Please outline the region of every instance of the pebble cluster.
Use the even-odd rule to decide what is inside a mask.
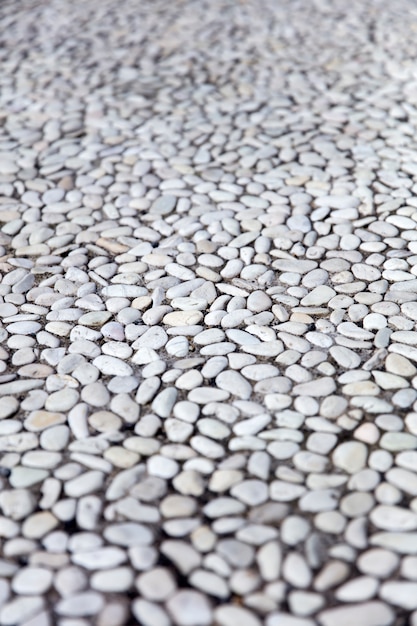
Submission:
[[[0,5],[0,542],[0,626],[417,626],[417,74],[415,61],[417,12],[413,1],[273,0],[151,0],[65,0],[5,2]]]

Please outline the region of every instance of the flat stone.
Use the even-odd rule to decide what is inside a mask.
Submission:
[[[397,554],[391,551],[380,548],[371,548],[360,555],[357,564],[358,568],[362,573],[381,578],[389,577],[396,569],[400,560]]]
[[[262,481],[255,479],[248,479],[232,487],[230,491],[231,495],[246,504],[251,506],[255,506],[265,502],[268,498],[268,486]]]
[[[14,520],[19,520],[24,519],[30,515],[34,510],[36,505],[36,501],[32,493],[25,489],[17,489],[19,488],[11,490],[4,490],[0,492],[0,507],[4,515]]]
[[[41,482],[46,479],[49,474],[47,470],[23,467],[17,466],[12,469],[9,481],[12,487],[19,489],[29,487]]]
[[[202,591],[205,593],[218,598],[228,598],[230,594],[230,591],[225,581],[217,574],[204,570],[196,570],[189,576],[189,582],[193,587]]]
[[[386,477],[389,483],[400,489],[406,493],[413,496],[417,496],[417,474],[413,472],[406,469],[394,467],[394,468],[387,470]]]
[[[262,291],[258,290],[253,292],[248,296],[247,303],[247,308],[251,311],[257,313],[270,309],[272,305],[272,301],[270,297]]]
[[[22,624],[34,616],[41,612],[44,606],[44,601],[42,597],[21,596],[3,604],[0,610],[0,622],[6,626],[13,626],[17,624]]]
[[[16,322],[7,325],[6,330],[10,333],[21,335],[34,335],[43,328],[39,322],[24,321],[20,321]]]
[[[153,538],[153,533],[148,527],[143,524],[132,522],[121,522],[123,523],[114,524],[107,527],[104,532],[104,536],[109,542],[128,547],[138,545],[147,545],[151,543]]]
[[[55,607],[56,612],[60,615],[72,617],[86,617],[96,615],[104,607],[104,599],[102,595],[94,591],[87,591],[72,595],[71,597],[60,600]]]
[[[414,321],[417,321],[417,303],[415,302],[405,302],[405,303],[401,305],[401,312],[408,317]]]
[[[271,582],[277,580],[280,574],[282,561],[282,551],[281,547],[277,541],[269,541],[260,548],[257,553],[257,561],[262,579]]]
[[[255,336],[245,331],[237,329],[226,329],[226,335],[230,342],[232,342],[240,346],[249,346],[256,345],[260,344],[260,340]]]
[[[288,259],[280,259],[275,261],[274,261],[272,265],[274,268],[284,272],[293,272],[301,274],[306,274],[311,271],[317,268],[317,262],[308,260]]]
[[[147,462],[147,469],[148,473],[159,478],[167,479],[172,478],[177,474],[179,470],[179,466],[177,462],[173,459],[159,455],[155,454],[149,458]]]
[[[167,387],[157,395],[154,399],[152,403],[152,411],[157,415],[161,417],[168,417],[171,413],[177,398],[178,392],[174,387]]]
[[[249,382],[238,372],[231,370],[225,370],[218,374],[215,380],[217,387],[230,393],[244,400],[248,400],[252,392],[252,388]]]
[[[353,474],[361,470],[365,466],[367,455],[367,449],[366,445],[360,442],[345,442],[338,446],[333,453],[332,460],[337,467],[351,474]]]
[[[159,215],[166,215],[172,212],[177,202],[176,196],[170,195],[162,195],[153,203],[150,209],[150,213],[155,213]]]
[[[102,355],[95,358],[93,362],[94,366],[105,375],[114,376],[130,376],[133,374],[133,370],[130,365],[126,363],[117,357],[105,355]]]
[[[172,597],[168,599],[166,606],[174,621],[179,626],[195,626],[196,622],[196,616],[198,616],[198,622],[199,626],[210,626],[213,618],[211,605],[205,595],[199,592],[190,590],[179,590]]]
[[[107,286],[102,289],[102,295],[109,298],[135,298],[148,295],[148,291],[146,288],[135,285],[115,284]],[[108,315],[107,320],[112,316]]]
[[[55,412],[64,411],[68,411],[73,408],[79,399],[79,394],[77,390],[67,387],[50,394],[47,399],[45,403],[45,407],[46,411]]]
[[[171,306],[176,309],[179,309],[184,311],[195,310],[203,311],[207,308],[208,304],[207,300],[200,298],[193,297],[187,296],[189,297],[183,297],[173,298],[171,301]]]
[[[272,500],[283,502],[289,502],[297,499],[305,493],[306,489],[304,486],[279,480],[275,480],[270,485],[270,496]]]
[[[284,349],[283,343],[278,340],[269,340],[263,343],[253,344],[246,344],[241,346],[241,350],[246,353],[256,356],[273,357],[278,355],[282,353]]]
[[[354,369],[358,367],[361,362],[361,359],[359,355],[350,349],[343,346],[332,346],[329,351],[332,358],[342,367],[346,369]]]
[[[150,601],[163,601],[170,597],[176,590],[177,586],[171,571],[164,567],[156,567],[140,575],[136,581],[136,586],[141,596]]]
[[[324,565],[324,566],[314,580],[314,587],[317,591],[322,592],[332,588],[343,582],[348,577],[350,570],[349,566],[345,563],[341,561],[333,560]]]
[[[323,377],[315,380],[304,383],[299,384],[294,386],[293,391],[294,395],[306,396],[315,397],[327,396],[331,394],[335,391],[336,387],[335,383],[333,378],[327,377]]]
[[[65,417],[63,413],[55,412],[50,412],[41,410],[31,412],[27,419],[25,420],[24,424],[26,429],[33,432],[38,432],[55,425],[61,424],[65,422]]]
[[[137,622],[144,625],[142,626],[171,626],[171,621],[168,615],[160,605],[144,599],[135,599],[132,604],[132,610],[134,617],[139,621]]]
[[[152,326],[141,335],[133,344],[133,348],[138,349],[142,347],[150,348],[157,350],[161,348],[166,344],[168,340],[168,336],[165,330],[158,326]]]
[[[337,293],[330,287],[326,285],[320,285],[313,288],[311,292],[304,297],[300,302],[301,306],[307,306],[305,307],[314,306],[312,307],[320,306],[329,302]]]
[[[103,484],[105,476],[103,472],[93,470],[82,474],[65,483],[65,492],[67,496],[78,498],[86,495],[100,489]]]
[[[377,384],[383,389],[389,390],[392,389],[399,389],[408,387],[408,382],[402,377],[391,373],[376,371],[372,372],[374,377]]]
[[[203,317],[203,314],[198,310],[186,310],[182,311],[176,311],[166,314],[162,320],[164,324],[174,327],[179,326],[190,326],[199,324]]]
[[[53,530],[58,524],[58,519],[48,511],[34,513],[27,518],[26,518],[22,526],[22,532],[25,537],[31,539],[40,539]]]
[[[310,585],[312,578],[312,574],[308,565],[303,556],[294,552],[289,554],[285,559],[283,564],[282,573],[285,580],[293,586],[297,588],[305,588]]]
[[[105,593],[120,593],[127,592],[132,587],[134,575],[131,569],[127,567],[121,567],[94,573],[90,580],[91,588],[97,591]]]
[[[400,532],[381,532],[375,534],[370,537],[370,544],[391,550],[400,554],[417,554],[417,533],[413,532],[409,532],[405,534]]]
[[[175,382],[175,386],[179,389],[191,390],[192,389],[199,386],[203,381],[203,376],[199,371],[195,369],[191,369],[186,371],[186,372],[178,377]]]
[[[85,552],[74,553],[71,558],[74,563],[88,570],[107,570],[111,568],[116,567],[123,563],[127,560],[127,556],[124,550],[116,547],[105,547]]]
[[[216,622],[221,626],[232,626],[239,623],[242,626],[261,626],[262,623],[258,617],[251,611],[242,607],[234,606],[228,605],[230,606],[221,606],[216,608],[214,615]]]
[[[161,545],[161,552],[171,561],[172,561],[182,574],[186,575],[195,569],[200,566],[202,557],[193,547],[184,541],[178,540],[166,540]]]
[[[408,359],[415,362],[417,361],[417,349],[416,347],[400,343],[392,343],[388,348],[389,352],[395,353]]]
[[[380,446],[384,449],[397,452],[404,450],[412,450],[417,448],[417,437],[409,433],[397,432],[388,432],[383,435],[380,440]]]
[[[0,436],[0,452],[23,452],[34,449],[38,447],[38,437],[33,433],[28,433],[22,432],[13,434]]]
[[[318,618],[320,626],[333,626],[336,624],[339,626],[352,626],[353,623],[357,626],[390,626],[394,617],[394,612],[387,604],[377,601],[371,601],[358,604],[336,607],[319,613]]]
[[[16,413],[19,407],[19,401],[15,398],[11,396],[4,396],[1,401],[0,410],[0,419],[5,419]]]
[[[100,327],[107,323],[112,315],[109,311],[93,311],[83,315],[78,319],[78,323],[91,328]]]
[[[379,586],[379,583],[377,579],[369,576],[360,576],[345,583],[336,590],[335,597],[339,602],[360,602],[373,598]]]
[[[40,595],[46,592],[50,587],[52,583],[53,577],[51,570],[39,567],[25,567],[20,570],[13,579],[12,584],[12,588],[14,592],[20,595]]]
[[[206,404],[209,402],[222,402],[226,400],[230,397],[230,392],[225,390],[208,387],[197,387],[189,392],[187,397],[189,401],[198,404]]]
[[[22,394],[32,390],[40,387],[44,385],[44,381],[33,379],[28,380],[18,380],[10,382],[0,384],[0,396],[18,396]]]
[[[417,527],[417,515],[411,511],[395,506],[387,506],[381,505],[372,510],[370,514],[370,518],[374,525],[378,528],[385,530],[398,532],[402,531],[415,530]]]
[[[389,581],[382,584],[379,593],[380,597],[387,602],[408,610],[415,610],[417,607],[417,582],[395,581]]]
[[[386,356],[385,362],[385,367],[387,371],[399,376],[408,378],[414,376],[417,372],[417,368],[404,356],[398,355],[400,354],[391,353]]]

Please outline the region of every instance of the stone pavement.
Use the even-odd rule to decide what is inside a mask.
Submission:
[[[126,0],[4,0],[0,14],[0,626],[417,626],[417,4],[411,0]]]

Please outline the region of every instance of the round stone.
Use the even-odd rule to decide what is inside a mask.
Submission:
[[[179,590],[172,597],[168,599],[166,605],[169,612],[178,626],[196,626],[196,622],[200,626],[211,626],[213,617],[211,605],[205,595],[199,592],[190,590]]]
[[[14,592],[20,595],[41,595],[49,589],[52,583],[53,577],[52,571],[41,567],[27,567],[20,570],[13,579],[12,584],[12,588]]]

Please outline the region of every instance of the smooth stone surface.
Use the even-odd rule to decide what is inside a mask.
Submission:
[[[400,0],[395,3],[331,2],[192,2],[84,0],[70,7],[61,0],[0,4],[2,67],[0,82],[0,624],[16,626],[310,626],[417,626],[417,264],[415,2]]]

